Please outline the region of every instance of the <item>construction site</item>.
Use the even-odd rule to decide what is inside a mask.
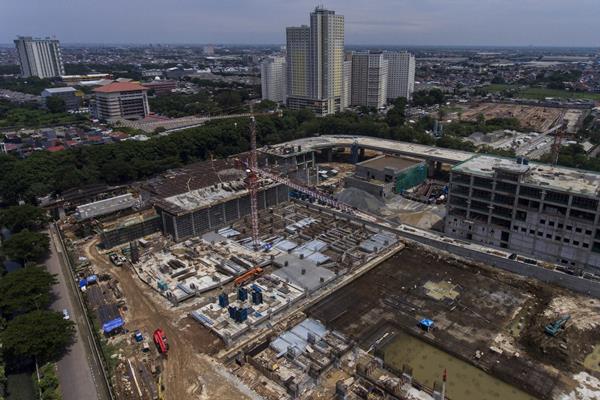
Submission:
[[[475,104],[462,112],[461,118],[466,121],[476,121],[479,115],[483,115],[486,120],[496,118],[516,118],[519,122],[521,127],[537,132],[543,133],[549,130],[559,121],[563,119],[567,122],[567,133],[575,133],[584,117],[585,117],[585,111],[580,109],[569,109],[517,104],[503,103],[482,103],[480,104]]]
[[[423,159],[391,159],[400,155],[352,148],[318,150],[298,145],[258,149],[252,139],[253,151],[225,160],[211,160],[176,169],[132,186],[126,203],[106,201],[81,208],[94,214],[85,220],[69,217],[60,224],[77,264],[75,271],[110,369],[111,383],[119,399],[421,399],[593,399],[600,385],[600,302],[597,298],[441,250],[449,243],[482,254],[480,261],[496,257],[526,270],[534,261],[494,249],[454,240],[429,230],[442,221],[447,190],[445,161],[446,153],[425,150]],[[356,187],[366,182],[377,189],[380,181],[386,188],[386,201]],[[420,243],[419,236],[440,247]],[[467,157],[454,151],[449,157]]]

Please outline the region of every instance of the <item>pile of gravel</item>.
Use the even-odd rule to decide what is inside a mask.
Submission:
[[[347,204],[360,210],[375,213],[379,212],[386,204],[380,199],[371,194],[360,189],[354,188],[350,188],[346,188],[337,194],[336,198],[343,203]]]

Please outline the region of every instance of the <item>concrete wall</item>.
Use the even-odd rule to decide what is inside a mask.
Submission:
[[[176,241],[181,241],[230,224],[251,213],[250,197],[246,196],[229,200],[222,203],[216,204],[208,208],[201,209],[185,214],[175,216],[164,210],[157,208],[161,217],[163,233],[170,236]],[[283,185],[279,185],[257,193],[257,201],[259,210],[271,207],[289,200],[289,189]]]
[[[399,229],[383,226],[376,223],[356,219],[346,214],[340,212],[327,209],[328,213],[336,215],[341,218],[350,218],[356,220],[356,222],[375,228],[392,232],[408,240],[440,250],[445,251],[451,254],[487,264],[513,273],[537,279],[543,282],[553,284],[581,293],[598,298],[600,298],[600,283],[575,276],[533,265],[497,256],[443,241],[426,237]],[[325,209],[324,208],[311,204],[309,207]]]
[[[162,225],[161,220],[159,216],[154,216],[156,217],[149,218],[141,222],[108,231],[103,231],[100,236],[101,236],[102,246],[105,248],[110,248],[129,242],[142,238],[145,236],[161,231]]]

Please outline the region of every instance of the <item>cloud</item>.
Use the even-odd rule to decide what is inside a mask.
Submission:
[[[0,0],[0,43],[10,43],[18,35],[55,35],[64,42],[127,43],[283,43],[285,39],[285,27],[309,23],[309,15],[316,3],[311,0],[103,0]],[[351,44],[456,45],[460,44],[471,45],[485,44],[496,45],[550,45],[599,46],[597,17],[600,13],[600,0],[328,0],[325,5],[346,17],[346,43]]]

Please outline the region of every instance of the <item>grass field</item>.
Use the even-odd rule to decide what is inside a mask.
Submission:
[[[485,87],[484,89],[489,92],[495,93],[510,89],[513,89],[517,91],[517,97],[529,99],[543,100],[547,97],[559,98],[564,99],[570,98],[575,99],[582,99],[600,101],[600,93],[584,92],[573,92],[564,90],[560,90],[543,88],[523,88],[517,85],[493,84]]]

